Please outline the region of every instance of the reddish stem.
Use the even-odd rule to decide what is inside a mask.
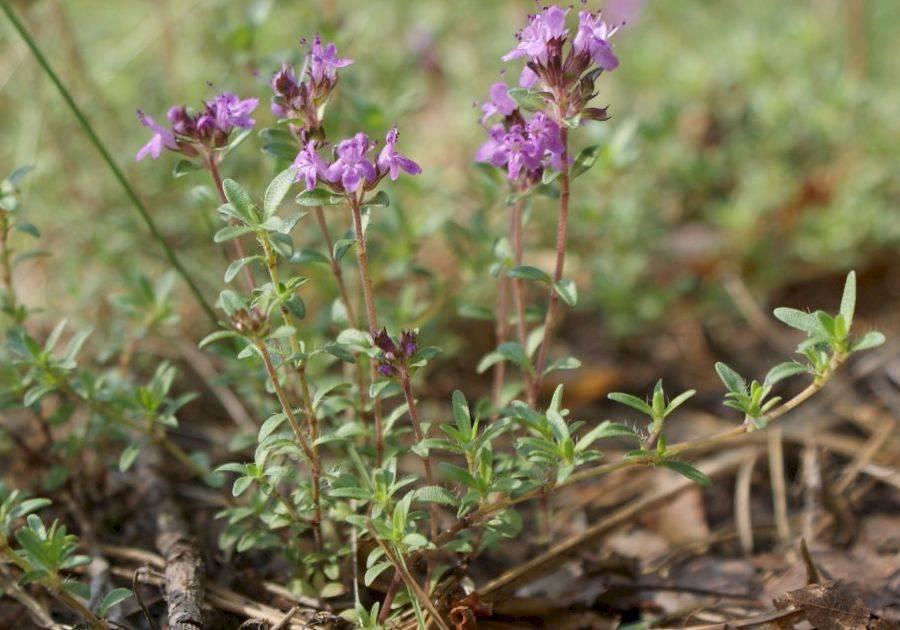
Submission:
[[[556,264],[553,279],[554,285],[558,284],[563,278],[567,238],[567,227],[569,212],[570,184],[570,174],[568,160],[568,129],[564,124],[561,128],[561,137],[563,145],[563,151],[561,157],[563,168],[560,177],[560,184],[561,192],[557,228],[556,251]],[[550,286],[549,301],[544,323],[544,336],[539,351],[536,367],[536,374],[532,384],[530,400],[536,400],[540,389],[541,382],[546,364],[548,350],[553,338],[553,327],[555,322],[559,299],[555,286]]]

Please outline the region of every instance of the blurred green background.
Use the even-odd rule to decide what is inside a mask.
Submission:
[[[732,308],[721,288],[723,279],[740,277],[759,299],[802,279],[895,264],[900,243],[900,37],[900,5],[894,0],[648,0],[636,19],[614,39],[622,66],[601,79],[598,105],[610,105],[611,121],[586,127],[576,134],[577,145],[605,144],[600,163],[575,183],[568,275],[580,284],[580,305],[604,335],[623,338],[650,330],[681,301]],[[271,126],[268,80],[284,59],[301,60],[300,38],[319,32],[357,62],[344,72],[325,123],[334,140],[361,129],[380,139],[394,120],[401,125],[400,149],[422,163],[424,176],[400,182],[391,192],[393,204],[376,217],[372,246],[388,323],[437,328],[469,306],[492,307],[496,288],[488,273],[493,241],[505,232],[504,182],[471,162],[483,135],[476,106],[505,65],[499,62],[533,4],[530,0],[333,0],[329,1],[43,0],[12,2],[180,253],[212,298],[219,291],[225,264],[209,236],[219,224],[203,173],[172,179],[173,154],[135,165],[133,155],[149,136],[134,117],[137,107],[160,118],[171,103],[196,104],[219,89],[260,98],[257,128]],[[59,316],[60,310],[113,336],[108,298],[122,292],[136,270],[155,277],[166,269],[159,250],[44,75],[6,23],[0,21],[0,167],[7,172],[24,163],[37,166],[24,183],[23,205],[29,219],[41,227],[49,257],[28,262],[19,281],[26,300]],[[280,165],[262,153],[255,133],[223,166],[223,176],[234,177],[259,194]],[[527,230],[528,263],[551,268],[555,218],[553,202],[541,199],[530,209]],[[303,272],[322,279],[317,288],[304,289],[312,320],[327,326],[333,297],[325,266],[309,265]],[[181,286],[181,320],[198,336],[208,328]],[[296,239],[314,245],[316,234],[311,221],[295,231]],[[348,226],[338,210],[331,219],[337,233]],[[442,333],[427,342],[454,346]]]

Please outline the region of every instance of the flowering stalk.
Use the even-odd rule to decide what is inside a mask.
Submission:
[[[563,148],[561,153],[563,166],[560,176],[560,195],[556,242],[556,261],[553,282],[549,291],[548,306],[545,318],[543,339],[539,349],[536,365],[536,374],[531,386],[530,400],[536,400],[540,387],[544,370],[546,366],[548,348],[552,342],[553,331],[559,300],[559,295],[556,287],[563,278],[564,267],[567,239],[567,230],[569,211],[570,185],[570,171],[568,159],[568,129],[564,125],[561,129],[561,139]]]
[[[356,240],[356,254],[370,335],[374,338],[377,333],[378,324],[371,279],[369,271],[368,258],[365,235],[362,225],[360,202],[356,197],[351,197],[350,207]],[[383,459],[384,449],[381,402],[377,396],[372,399],[373,408],[376,454],[376,465],[380,465]],[[373,359],[370,363],[370,377],[372,383],[377,379],[376,364]]]

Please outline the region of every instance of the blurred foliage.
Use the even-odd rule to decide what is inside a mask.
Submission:
[[[616,38],[621,67],[604,80],[599,104],[609,104],[612,121],[585,129],[585,144],[605,143],[598,165],[576,183],[568,273],[581,286],[582,308],[601,308],[607,330],[616,334],[638,333],[657,320],[672,301],[736,268],[760,291],[821,270],[838,271],[896,254],[900,238],[900,158],[894,148],[900,133],[898,70],[900,14],[892,0],[717,1],[648,1],[637,19]],[[209,85],[269,101],[268,79],[284,59],[301,60],[300,38],[319,32],[357,62],[346,71],[325,127],[333,139],[361,129],[380,136],[394,120],[402,122],[404,152],[423,164],[425,176],[398,182],[372,236],[387,323],[428,327],[465,305],[492,307],[496,288],[483,281],[492,242],[506,231],[505,185],[474,165],[471,157],[483,137],[473,103],[482,101],[516,29],[533,3],[524,1],[354,0],[129,1],[115,7],[101,0],[39,1],[13,3],[150,206],[171,241],[212,295],[225,265],[209,238],[215,224],[210,184],[200,172],[172,181],[175,156],[134,165],[133,156],[147,136],[133,115],[137,107],[157,117],[172,103],[194,103],[215,93]],[[26,163],[37,166],[22,188],[32,221],[42,226],[52,258],[29,262],[21,294],[33,306],[48,304],[96,324],[100,335],[123,337],[110,306],[127,302],[126,289],[137,272],[159,278],[166,266],[123,196],[28,53],[4,22],[0,27],[0,131],[0,172]],[[526,237],[533,264],[549,269],[556,217],[551,202],[539,201],[529,209]],[[260,159],[256,135],[229,160],[227,175],[259,190],[280,168],[271,158]],[[334,295],[305,295],[311,318],[327,326]],[[331,287],[325,265],[309,264],[304,274],[322,278],[312,286]],[[201,321],[186,298],[179,308],[185,326]],[[319,246],[311,222],[296,231],[310,246]],[[258,129],[272,124],[266,105],[257,110]],[[347,217],[334,215],[335,234],[347,228]]]

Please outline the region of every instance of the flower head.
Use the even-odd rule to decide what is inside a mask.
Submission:
[[[373,183],[377,178],[377,173],[374,165],[365,157],[374,146],[374,144],[365,133],[357,133],[353,138],[344,140],[337,145],[337,160],[329,166],[325,172],[325,179],[334,184],[340,183],[346,192],[356,192],[363,183]]]
[[[149,154],[154,160],[159,157],[163,147],[173,150],[178,150],[178,145],[175,136],[172,131],[158,124],[149,116],[138,110],[137,115],[140,122],[146,127],[153,131],[153,137],[136,153],[136,161],[140,161]]]
[[[377,164],[379,172],[382,176],[388,172],[392,181],[398,178],[400,170],[412,175],[420,174],[422,169],[416,162],[409,158],[398,153],[395,149],[395,145],[399,134],[395,123],[386,136],[386,141],[384,146],[378,156]]]
[[[322,42],[318,34],[314,38],[310,51],[309,73],[313,82],[317,84],[321,83],[325,80],[332,82],[336,81],[336,69],[351,65],[353,60],[345,58],[339,58],[337,55],[337,50],[334,43],[330,43],[323,47]]]
[[[598,12],[582,11],[579,14],[579,24],[576,36],[573,42],[573,49],[576,54],[587,52],[596,65],[606,71],[611,71],[618,67],[619,61],[607,40],[616,32],[617,27],[610,28],[601,18]]]
[[[296,170],[297,174],[295,181],[305,180],[306,191],[312,190],[316,187],[317,178],[322,177],[327,167],[325,163],[316,151],[316,145],[315,141],[309,141],[306,145],[297,155],[292,166]]]
[[[412,330],[403,330],[397,342],[392,338],[385,328],[373,336],[373,342],[380,351],[377,368],[379,373],[387,377],[396,377],[401,368],[406,368],[417,351],[417,332]]]
[[[561,47],[561,43],[568,33],[568,29],[565,26],[565,20],[568,10],[555,5],[543,8],[540,13],[529,15],[529,22],[517,35],[518,43],[515,48],[502,57],[503,61],[508,61],[522,57],[528,57],[532,60],[544,63],[548,61],[549,56],[557,47]]]
[[[225,92],[216,96],[213,101],[207,104],[207,112],[214,120],[216,128],[224,134],[230,134],[234,127],[245,129],[251,129],[256,121],[249,116],[258,107],[258,99],[254,98],[241,100],[235,93]]]
[[[494,114],[499,114],[505,117],[510,115],[518,109],[518,105],[509,95],[509,89],[505,82],[498,82],[491,86],[489,92],[490,100],[482,105],[482,113],[483,111],[482,124]]]

